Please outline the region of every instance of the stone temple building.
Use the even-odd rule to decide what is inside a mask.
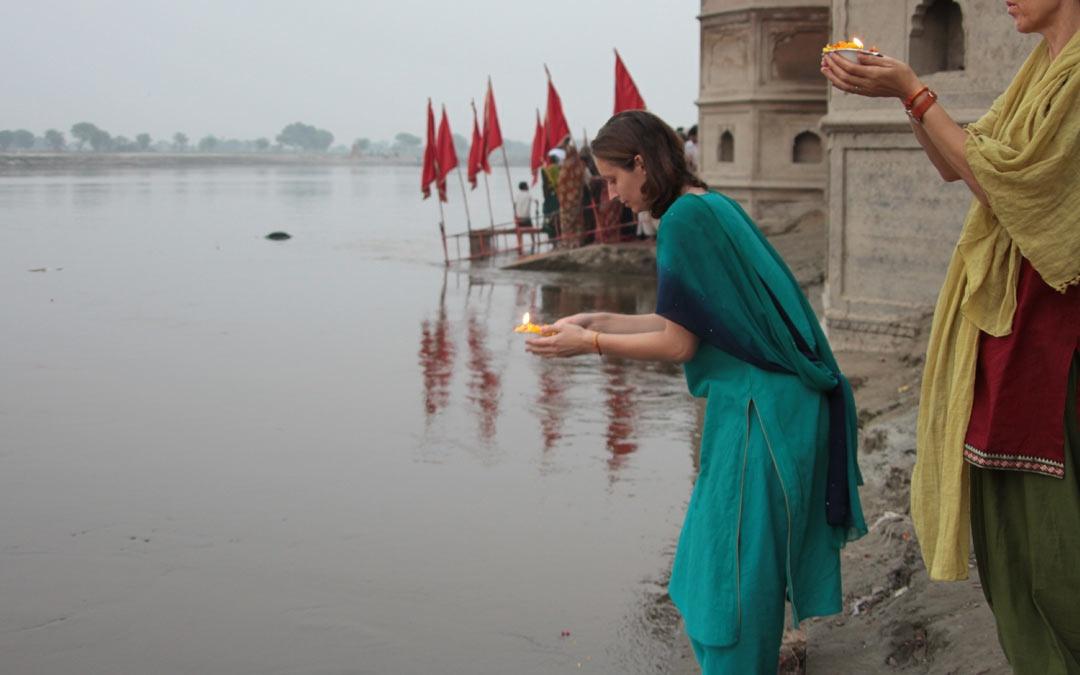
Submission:
[[[833,91],[818,71],[823,44],[854,36],[912,65],[926,83],[940,95],[940,102],[962,125],[980,117],[1005,88],[1039,37],[1019,35],[999,0],[702,0],[699,108],[699,153],[702,177],[710,186],[738,199],[767,233],[775,234],[823,221],[826,280],[822,299],[829,338],[837,347],[888,351],[915,337],[933,306],[971,198],[963,183],[944,184],[916,142],[901,104],[894,99],[871,99]]]

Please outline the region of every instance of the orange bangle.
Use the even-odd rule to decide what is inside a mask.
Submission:
[[[928,90],[926,96],[920,101],[916,107],[909,111],[911,117],[921,124],[928,110],[934,106],[938,97],[934,91]]]
[[[905,110],[910,111],[916,100],[924,93],[930,90],[928,86],[924,86],[906,99],[903,102]]]
[[[594,347],[598,355],[602,357],[603,353],[599,341],[599,337],[600,333],[598,331],[594,331]]]

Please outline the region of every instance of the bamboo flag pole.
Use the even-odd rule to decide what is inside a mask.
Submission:
[[[515,195],[509,167],[507,154],[505,149],[506,143],[504,138],[500,146],[500,147],[500,148],[504,163],[505,170],[508,183],[509,194],[511,201],[513,221],[516,223],[517,218],[513,208],[514,197]],[[488,91],[493,99],[491,78],[489,74],[488,79]]]
[[[467,222],[467,228],[470,234],[472,233],[471,220],[464,180],[459,163],[456,168],[463,196],[463,202],[464,204]]]
[[[487,172],[481,171],[484,177],[485,189],[489,213],[490,223],[492,232],[494,232],[495,224],[492,207],[489,183],[487,176]],[[474,119],[474,130],[476,123],[476,112],[475,101],[471,99],[470,104],[472,108]],[[470,147],[470,160],[472,155],[473,150]],[[486,148],[482,148],[481,152],[486,152]],[[483,160],[482,164],[486,163],[486,156]],[[474,169],[470,166],[470,172]]]
[[[442,202],[437,193],[436,200],[438,204],[440,217],[439,224],[440,231],[444,253],[444,264],[448,266],[449,262],[448,252],[443,210]]]
[[[491,228],[494,233],[495,223],[493,214],[490,190],[489,183],[486,172],[481,172],[484,177],[485,189],[490,220]]]
[[[445,220],[442,202],[442,193],[438,185],[438,181],[436,180],[435,196],[439,211],[439,226],[444,253],[444,264],[448,267],[449,261],[445,225]],[[435,169],[436,177],[439,172],[437,159],[434,159],[433,162]]]

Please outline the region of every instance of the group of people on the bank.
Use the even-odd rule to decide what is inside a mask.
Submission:
[[[836,89],[849,94],[896,99],[905,107],[915,139],[944,180],[964,182],[974,197],[936,305],[921,388],[911,512],[929,576],[942,581],[967,578],[972,540],[982,588],[996,620],[1000,643],[1015,672],[1080,675],[1080,155],[1080,0],[1009,0],[1006,7],[1019,32],[1044,36],[1007,89],[979,121],[960,127],[934,93],[906,63],[886,56],[860,56],[855,64],[834,53],[823,57],[820,70]],[[545,169],[545,219],[558,213],[555,230],[575,245],[604,232],[599,219],[586,230],[583,200],[594,174],[615,206],[660,219],[657,246],[659,289],[655,314],[637,315],[592,312],[563,317],[526,344],[530,352],[548,358],[583,354],[682,363],[691,393],[707,399],[697,477],[673,563],[669,588],[704,674],[776,673],[786,601],[794,621],[841,612],[843,607],[839,550],[867,532],[858,489],[857,420],[851,386],[840,371],[817,318],[783,260],[736,202],[707,188],[696,174],[684,139],[653,114],[633,110],[615,115],[599,132],[586,159],[570,147]]]
[[[572,139],[567,139],[562,145],[549,151],[544,165],[540,170],[542,200],[534,200],[528,182],[520,182],[514,198],[515,226],[522,230],[540,229],[561,248],[574,248],[593,243],[614,243],[639,239],[656,239],[659,220],[645,210],[636,213],[625,202],[612,197],[599,173],[592,151],[587,141],[579,152]],[[681,126],[677,131],[681,140],[687,165],[694,175],[698,174],[697,124],[684,131]]]

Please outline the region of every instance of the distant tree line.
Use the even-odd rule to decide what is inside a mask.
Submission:
[[[298,121],[285,126],[273,141],[266,137],[244,140],[207,135],[195,141],[183,132],[177,132],[169,139],[155,139],[148,133],[139,133],[133,138],[121,135],[114,135],[85,120],[74,125],[69,130],[70,138],[58,129],[48,129],[40,137],[26,129],[0,130],[0,152],[23,151],[56,152],[111,152],[240,153],[291,152],[347,154],[357,157],[371,157],[420,161],[423,149],[423,139],[411,133],[403,132],[396,134],[392,141],[358,138],[348,147],[342,144],[334,145],[335,136],[330,132]],[[529,145],[509,140],[505,143],[510,161],[516,164],[529,159]],[[453,134],[453,140],[459,156],[463,162],[468,154],[468,140],[460,134]]]

